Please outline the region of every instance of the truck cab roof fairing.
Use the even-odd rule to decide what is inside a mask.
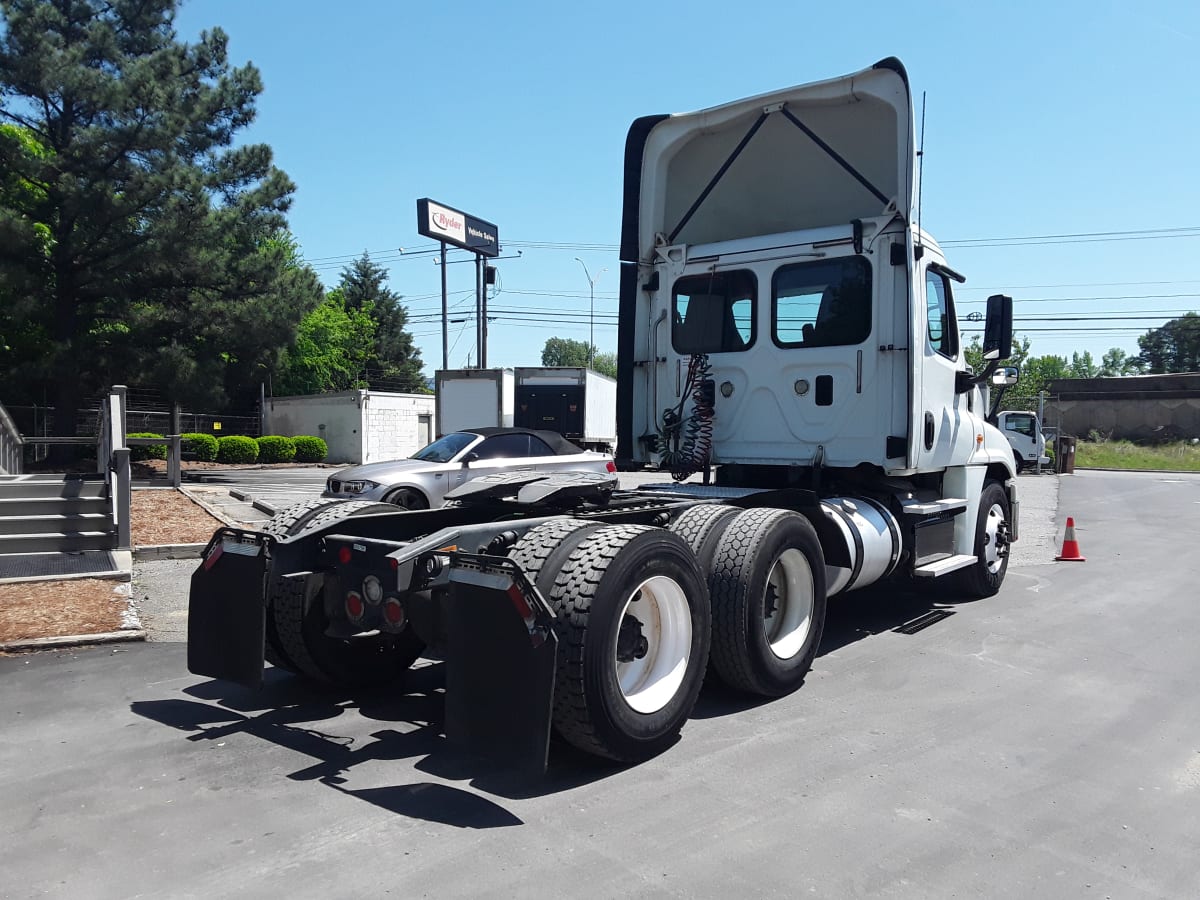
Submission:
[[[623,239],[622,258],[647,261],[657,235],[669,236],[669,243],[711,243],[735,238],[799,230],[877,216],[891,209],[907,221],[911,205],[913,158],[912,106],[906,75],[899,61],[889,58],[868,69],[847,76],[781,90],[696,112],[643,121],[636,250]]]

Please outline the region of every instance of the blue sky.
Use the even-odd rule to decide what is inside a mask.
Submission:
[[[1200,304],[1200,81],[1193,62],[1200,53],[1200,4],[1193,2],[957,2],[826,4],[798,2],[566,4],[539,2],[504,4],[191,0],[176,21],[180,38],[193,41],[203,27],[220,26],[229,33],[232,63],[254,62],[266,83],[257,120],[244,139],[269,143],[298,188],[290,222],[305,254],[329,285],[363,249],[389,268],[392,288],[405,297],[428,374],[441,365],[440,273],[431,256],[412,253],[435,245],[416,233],[416,199],[427,196],[497,224],[506,257],[500,260],[495,310],[511,310],[490,325],[489,365],[536,365],[550,336],[587,340],[589,297],[581,256],[595,280],[595,340],[601,352],[615,350],[623,145],[630,122],[642,115],[695,110],[770,90],[856,71],[886,56],[898,56],[908,69],[916,104],[927,93],[923,225],[942,242],[951,265],[969,278],[959,295],[960,313],[979,309],[990,292],[1013,294],[1017,332],[1031,337],[1033,354],[1102,353],[1113,345],[1136,354],[1136,335]],[[473,306],[473,265],[447,268],[455,319]],[[452,324],[450,366],[464,366],[475,344],[473,321]],[[1040,236],[1098,234],[1103,239],[1055,244]],[[1026,237],[1039,240],[971,246],[954,241]],[[543,318],[545,311],[577,311],[577,324]],[[1180,237],[1146,232],[1190,228]],[[1122,322],[1099,317],[1146,315]]]

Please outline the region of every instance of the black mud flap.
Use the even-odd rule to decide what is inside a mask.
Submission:
[[[475,755],[523,769],[544,772],[547,764],[558,644],[549,607],[516,564],[507,558],[455,553],[450,574],[451,588],[446,608],[447,648],[445,708],[446,738]]]
[[[203,555],[201,564],[192,575],[189,602],[187,664],[190,672],[257,688],[262,686],[264,661],[265,617],[264,581],[267,565],[266,546],[271,539],[265,535],[233,529],[220,529],[214,535]]]

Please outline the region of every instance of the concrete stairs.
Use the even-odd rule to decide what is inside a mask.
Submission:
[[[116,549],[117,537],[112,520],[108,483],[103,474],[82,475],[41,474],[0,476],[0,556],[15,554],[76,553]]]

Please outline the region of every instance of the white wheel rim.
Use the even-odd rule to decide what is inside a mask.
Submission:
[[[803,552],[795,548],[789,548],[776,560],[768,576],[764,598],[763,615],[764,629],[768,645],[775,656],[783,660],[791,659],[801,651],[810,632],[813,612],[815,591],[811,567]]]
[[[987,568],[990,574],[995,574],[1000,570],[1003,560],[1000,543],[1001,528],[1005,521],[1004,510],[999,504],[993,504],[988,512],[985,524],[985,542],[984,551]]]
[[[683,682],[691,654],[692,628],[690,609],[685,592],[675,580],[665,576],[654,576],[644,582],[629,596],[618,618],[618,629],[627,616],[634,616],[641,624],[641,633],[647,642],[647,650],[642,658],[624,662],[617,659],[617,643],[615,635],[612,650],[619,687],[626,702],[636,712],[647,714],[662,710],[676,694]]]

